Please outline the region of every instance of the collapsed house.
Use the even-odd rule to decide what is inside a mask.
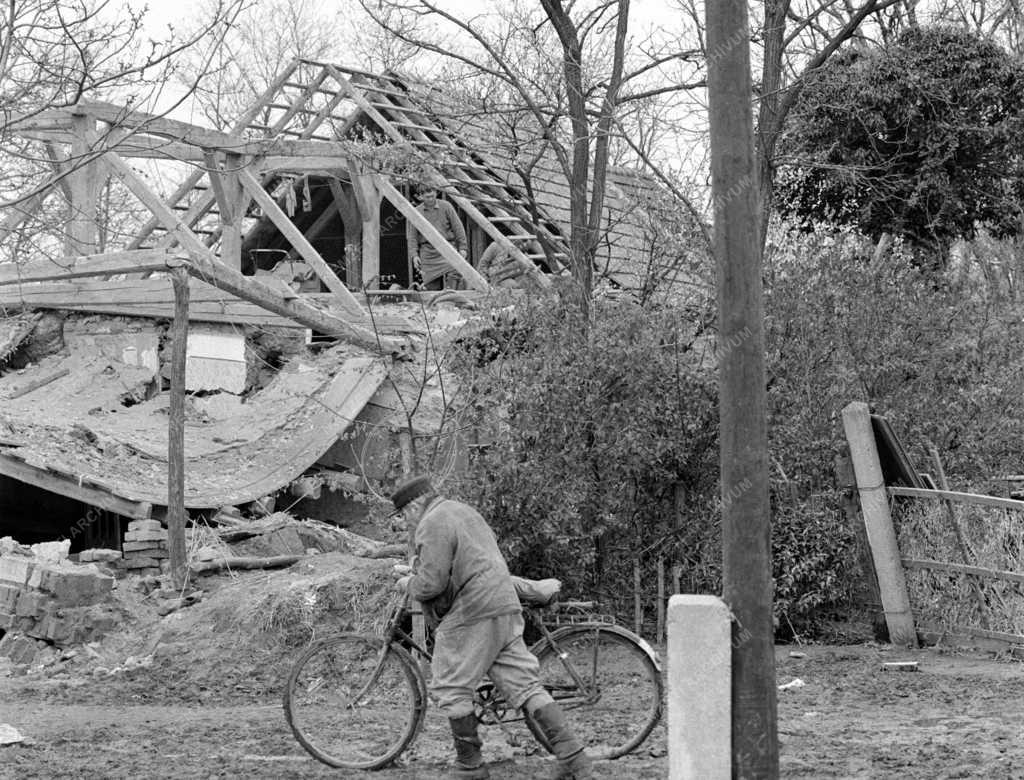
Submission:
[[[455,301],[468,304],[491,289],[475,266],[489,244],[496,243],[518,261],[530,290],[547,288],[568,262],[569,190],[540,141],[512,150],[495,143],[495,127],[484,113],[467,112],[442,91],[394,74],[375,75],[326,63],[295,60],[227,133],[96,101],[40,112],[17,122],[19,134],[46,145],[58,174],[51,184],[9,209],[0,228],[0,241],[25,229],[46,206],[65,199],[62,246],[48,256],[19,252],[0,272],[0,497],[0,531],[27,543],[69,538],[73,549],[120,548],[129,522],[167,517],[169,469],[170,322],[186,299],[187,321],[184,506],[193,518],[210,518],[227,507],[292,509],[298,514],[357,527],[411,463],[415,437],[441,437],[440,456],[456,468],[464,442],[444,427],[451,414],[442,382],[432,381],[427,351],[466,324],[450,293],[416,293],[405,241],[408,222],[460,273],[466,289]],[[643,177],[613,172],[597,271],[620,289],[641,285],[655,233],[643,208]],[[465,258],[417,212],[409,191],[421,181],[434,185],[456,208],[470,238]],[[100,211],[100,193],[114,186],[147,212],[119,241]],[[161,161],[186,172],[171,194],[161,196],[143,167]]]

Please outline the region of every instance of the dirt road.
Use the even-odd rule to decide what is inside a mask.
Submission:
[[[1024,664],[979,655],[906,652],[869,646],[835,647],[778,648],[778,682],[804,682],[779,692],[779,727],[783,776],[802,778],[1024,778]],[[259,702],[233,700],[201,705],[139,703],[138,685],[124,686],[118,678],[90,679],[86,681],[0,678],[0,722],[12,725],[28,738],[26,743],[0,748],[0,777],[5,778],[282,778],[371,777],[379,780],[444,779],[448,747],[443,723],[433,713],[404,765],[370,774],[332,770],[306,757],[288,733],[277,700],[268,697]],[[549,765],[524,738],[488,730],[486,736],[496,780],[537,780],[547,776]],[[598,778],[625,780],[667,777],[665,733],[661,728],[638,755],[597,765]],[[882,661],[917,659],[919,672],[882,672]],[[790,658],[793,650],[807,653],[805,658]]]

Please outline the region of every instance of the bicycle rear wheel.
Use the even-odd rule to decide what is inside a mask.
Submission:
[[[318,641],[305,650],[292,668],[285,688],[284,707],[286,718],[296,739],[315,758],[333,767],[357,769],[377,769],[394,761],[416,736],[424,717],[426,701],[425,684],[414,661],[405,650],[374,637],[346,634]]]
[[[592,757],[598,759],[614,759],[633,751],[647,738],[661,717],[663,693],[662,676],[651,655],[641,644],[643,640],[619,628],[602,624],[567,627],[552,633],[552,643],[545,639],[534,648],[539,660],[541,681],[565,712],[567,720]],[[549,751],[551,747],[537,723],[527,714],[526,724],[542,746]],[[583,682],[582,689],[570,671],[570,667]]]

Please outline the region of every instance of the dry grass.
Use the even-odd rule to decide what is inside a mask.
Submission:
[[[1024,573],[1024,512],[969,505],[954,505],[953,515],[962,531],[967,552],[966,559],[961,550],[949,511],[943,502],[906,500],[898,503],[893,512],[902,556],[975,566],[989,569]],[[1018,634],[1024,633],[1024,585],[954,572],[907,569],[907,581],[912,608],[918,620],[951,628],[956,625],[977,627]],[[984,619],[972,582],[980,585],[989,619]]]
[[[391,579],[386,575],[378,574],[367,579],[357,579],[340,573],[310,581],[299,582],[284,590],[267,594],[256,608],[254,619],[260,631],[276,634],[286,645],[294,647],[310,642],[326,633],[341,630],[380,635],[393,609],[400,602],[400,596],[393,588]]]

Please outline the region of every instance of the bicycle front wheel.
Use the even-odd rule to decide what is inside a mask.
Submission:
[[[554,632],[550,641],[544,639],[535,649],[540,665],[541,682],[565,712],[568,721],[591,757],[598,759],[614,759],[633,751],[647,738],[661,717],[663,693],[662,677],[651,653],[642,646],[643,640],[619,628],[602,624],[567,627]],[[527,725],[543,747],[550,751],[550,745],[536,722],[527,715]]]
[[[394,761],[416,736],[424,716],[426,700],[425,684],[414,661],[405,650],[374,637],[345,634],[316,642],[303,652],[290,672],[284,695],[285,716],[295,737],[303,747],[317,759],[333,767],[357,769],[377,769]]]

